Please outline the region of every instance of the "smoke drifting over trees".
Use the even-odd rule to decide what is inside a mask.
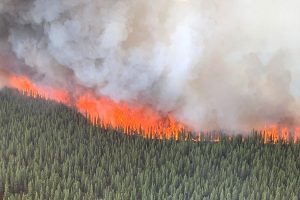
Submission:
[[[92,89],[98,96],[107,96],[116,101],[125,101],[131,104],[141,104],[150,105],[163,113],[172,113],[181,121],[196,129],[211,129],[220,128],[240,129],[259,128],[268,123],[281,123],[289,125],[300,124],[300,65],[300,35],[299,12],[300,2],[296,0],[277,1],[265,0],[258,1],[238,0],[225,1],[219,0],[210,1],[200,0],[156,0],[152,1],[140,0],[125,0],[119,1],[93,0],[1,0],[0,7],[0,85],[5,85],[5,76],[10,73],[24,74],[40,84],[60,86],[72,92],[76,87]]]

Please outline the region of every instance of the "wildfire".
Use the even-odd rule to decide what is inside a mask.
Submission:
[[[163,116],[152,109],[147,107],[139,106],[132,107],[125,103],[117,103],[105,97],[97,97],[87,91],[86,94],[76,96],[71,103],[71,98],[68,92],[61,89],[39,86],[31,82],[28,78],[21,76],[14,76],[9,77],[9,86],[30,95],[35,97],[39,96],[48,99],[54,100],[65,104],[74,106],[82,113],[88,116],[91,121],[98,124],[98,119],[101,119],[101,125],[105,127],[110,126],[114,128],[122,128],[126,134],[143,134],[144,137],[151,138],[167,139],[174,138],[177,140],[181,131],[186,127],[179,123],[170,115]]]
[[[177,139],[179,133],[184,127],[173,118],[169,115],[163,117],[149,108],[141,107],[131,107],[125,103],[117,103],[105,97],[97,98],[89,94],[79,97],[76,103],[76,106],[79,111],[83,113],[87,113],[92,120],[99,118],[102,120],[103,125],[110,125],[116,128],[123,128],[125,133],[129,134],[136,133],[141,133],[148,138],[153,137],[162,139],[163,137],[168,139],[173,138]]]
[[[32,83],[30,80],[25,77],[19,76],[10,76],[8,80],[9,83],[8,83],[10,87],[17,89],[20,91],[30,95],[34,97],[40,96],[46,99],[50,99],[59,102],[69,105],[70,105],[70,98],[69,93],[65,91],[57,88],[56,89],[49,87],[41,87],[37,85]]]
[[[117,103],[106,97],[97,97],[91,93],[87,92],[82,95],[76,96],[72,103],[70,95],[67,91],[61,89],[44,86],[42,87],[32,83],[27,77],[13,75],[9,77],[9,86],[37,98],[39,96],[46,99],[49,99],[69,105],[75,106],[80,112],[88,116],[91,121],[95,123],[99,123],[98,119],[100,119],[101,126],[106,127],[110,126],[114,128],[122,128],[126,134],[141,134],[147,138],[169,139],[173,138],[177,140],[183,130],[188,130],[184,125],[178,122],[170,115],[163,116],[159,113],[150,108],[141,106],[130,106],[126,103]],[[295,143],[300,141],[300,127],[290,129],[287,127],[280,127],[276,125],[264,127],[260,132],[264,142],[265,143],[278,143],[280,140],[287,143],[291,142]],[[209,135],[208,140],[215,142],[220,142],[220,134]],[[192,138],[193,141],[201,141],[200,133],[199,136]]]
[[[281,127],[277,125],[273,125],[263,129],[261,132],[263,137],[264,143],[269,143],[271,142],[276,143],[280,141],[281,140],[284,142],[291,142],[295,143],[300,141],[300,129],[299,127],[293,128],[292,129],[287,127]]]

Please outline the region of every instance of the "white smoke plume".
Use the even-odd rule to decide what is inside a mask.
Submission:
[[[268,123],[300,124],[300,11],[300,0],[262,0],[258,1],[242,0],[154,0],[150,1],[142,0],[0,0],[0,11],[1,63],[1,68],[29,74],[42,84],[62,85],[71,91],[76,86],[92,89],[98,96],[107,96],[117,101],[150,105],[162,113],[173,113],[177,119],[196,129],[214,129],[218,128],[243,130],[260,127]],[[3,55],[14,55],[18,61],[9,61],[20,65],[3,65]]]

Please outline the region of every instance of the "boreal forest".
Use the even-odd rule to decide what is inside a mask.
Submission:
[[[219,142],[212,142],[206,141],[196,142],[189,139],[171,140],[146,139],[138,135],[132,136],[123,135],[123,131],[91,124],[88,119],[74,109],[55,102],[26,96],[14,90],[4,89],[0,93],[0,199],[73,200],[91,200],[95,199],[116,200],[162,199],[171,200],[200,199],[233,200],[244,199],[259,200],[295,200],[300,199],[300,143],[287,143],[282,141],[265,144],[260,137],[253,133],[244,139],[240,136],[236,136],[230,139],[226,135],[222,136]]]

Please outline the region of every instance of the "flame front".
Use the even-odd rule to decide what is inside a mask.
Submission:
[[[155,112],[151,109],[146,107],[131,107],[125,103],[117,103],[105,97],[97,98],[89,94],[86,95],[80,96],[76,102],[76,106],[79,111],[83,113],[87,113],[92,120],[94,120],[99,117],[102,121],[104,125],[110,125],[115,128],[123,128],[125,133],[129,134],[134,133],[143,133],[144,136],[148,138],[152,137],[161,138],[178,138],[179,132],[185,127],[177,122],[172,116],[168,115],[163,117],[159,114]]]
[[[183,130],[189,130],[186,126],[176,121],[172,115],[167,115],[163,116],[159,113],[148,107],[138,106],[132,107],[125,103],[117,103],[106,97],[97,97],[91,93],[87,92],[82,95],[76,96],[75,100],[71,101],[71,97],[67,91],[61,89],[49,87],[42,87],[32,83],[27,77],[13,75],[9,77],[8,86],[35,97],[39,96],[44,98],[53,100],[70,106],[73,105],[82,113],[87,115],[92,122],[97,123],[97,119],[101,119],[101,125],[105,127],[110,126],[114,128],[122,128],[126,134],[141,134],[147,138],[169,139],[173,138],[177,140]],[[292,128],[275,125],[271,125],[260,129],[260,133],[263,139],[264,143],[278,143],[280,140],[287,143],[291,142],[295,143],[300,141],[300,127]],[[216,134],[209,136],[209,140],[216,142],[220,141],[220,135]],[[194,141],[201,141],[201,137],[199,136],[192,139]]]
[[[30,80],[25,77],[21,76],[16,76],[14,75],[9,77],[8,82],[9,87],[11,87],[17,89],[22,92],[24,92],[34,97],[40,96],[46,99],[49,99],[69,105],[71,104],[69,93],[61,89],[56,88],[56,89],[49,87],[41,87],[37,85],[32,83]]]
[[[276,143],[280,141],[281,140],[285,142],[291,142],[295,143],[299,141],[300,141],[300,128],[298,127],[295,128],[281,127],[277,125],[273,125],[266,127],[261,131],[264,142],[265,143],[269,143],[271,142]]]
[[[143,134],[144,137],[166,139],[174,138],[177,140],[180,133],[185,127],[185,126],[176,121],[171,115],[166,115],[164,116],[150,108],[141,106],[132,107],[125,103],[117,103],[105,97],[97,97],[91,93],[87,92],[85,94],[76,96],[72,103],[69,93],[61,89],[52,88],[39,86],[33,83],[27,77],[13,75],[9,77],[9,87],[15,88],[19,90],[35,97],[39,96],[44,98],[53,100],[69,105],[75,106],[81,113],[86,114],[95,124],[97,119],[101,119],[101,126],[111,126],[114,128],[122,128],[126,134]]]

